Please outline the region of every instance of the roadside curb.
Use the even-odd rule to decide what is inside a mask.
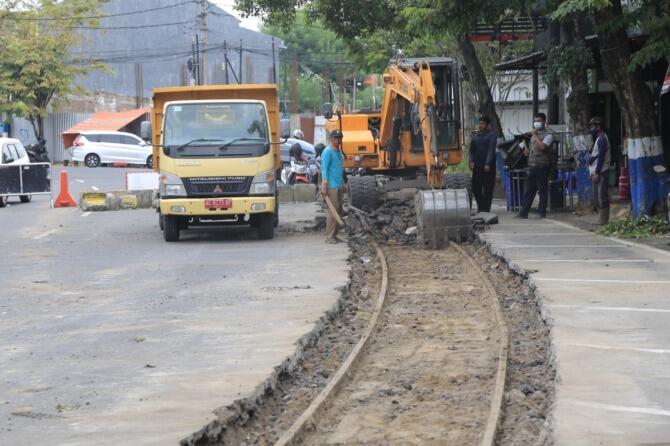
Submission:
[[[300,202],[312,202],[317,201],[317,187],[313,184],[297,184],[293,185],[277,184],[278,191],[279,203]]]
[[[140,190],[138,191],[120,191],[98,192],[82,192],[80,195],[79,206],[82,211],[110,211],[153,208],[156,190]]]

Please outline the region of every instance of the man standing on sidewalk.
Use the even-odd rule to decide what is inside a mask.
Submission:
[[[341,217],[342,214],[342,206],[344,189],[346,186],[344,172],[344,156],[342,152],[342,141],[343,135],[339,128],[330,133],[329,144],[322,153],[322,181],[321,192],[324,198],[327,196]],[[326,235],[326,243],[337,243],[342,241],[336,237],[339,229],[339,224],[329,207],[327,216]]]
[[[609,169],[611,166],[611,153],[609,141],[604,126],[604,121],[598,117],[593,117],[589,122],[591,134],[595,141],[591,153],[589,163],[589,171],[591,178],[594,203],[598,210],[599,216],[598,225],[604,225],[608,223],[610,210],[608,189]]]
[[[545,218],[548,198],[548,184],[552,161],[552,153],[553,137],[550,131],[546,127],[546,115],[543,113],[539,113],[534,116],[533,129],[531,130],[530,151],[525,154],[529,156],[528,165],[529,171],[526,183],[526,189],[523,200],[522,207],[517,216],[519,218],[528,218],[528,214],[536,194],[539,192],[539,200],[538,211],[541,218]]]
[[[469,166],[472,171],[472,190],[477,206],[477,212],[490,212],[496,175],[495,166],[495,152],[497,139],[494,133],[490,128],[490,119],[486,116],[480,116],[477,131],[473,136],[471,141],[469,154],[470,158]]]

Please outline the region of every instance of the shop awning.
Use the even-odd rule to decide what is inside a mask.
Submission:
[[[530,54],[507,61],[496,64],[494,69],[497,71],[529,71],[538,68],[539,64],[545,60],[546,58],[544,51],[538,51]]]
[[[146,117],[150,109],[135,109],[122,112],[99,112],[87,119],[77,124],[63,133],[62,136],[65,148],[71,147],[74,141],[79,134],[84,131],[96,130],[115,131],[120,131],[135,121]]]

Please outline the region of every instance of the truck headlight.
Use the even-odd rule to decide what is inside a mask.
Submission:
[[[276,184],[275,172],[270,170],[255,176],[252,182],[250,190],[250,195],[273,195],[275,192],[275,182]]]
[[[159,191],[161,197],[185,197],[186,193],[185,188],[182,181],[178,176],[167,173],[161,173],[159,179]]]

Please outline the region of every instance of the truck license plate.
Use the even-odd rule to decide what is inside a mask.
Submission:
[[[206,199],[205,202],[205,207],[208,209],[228,209],[232,207],[232,200],[230,199]]]

